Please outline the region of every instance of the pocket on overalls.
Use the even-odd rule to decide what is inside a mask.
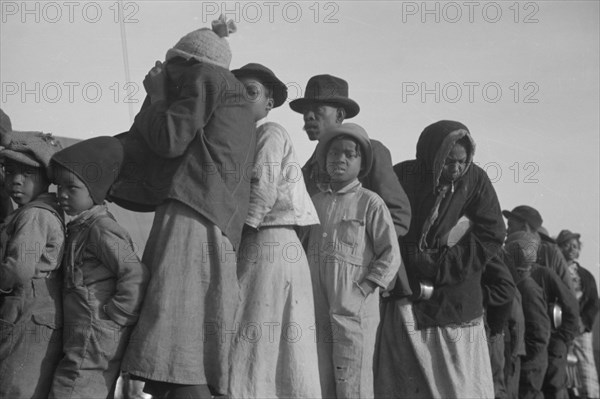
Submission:
[[[32,319],[35,324],[48,327],[54,330],[62,328],[62,323],[58,323],[55,314],[45,314],[35,313],[32,315]]]
[[[363,239],[364,235],[364,228],[365,224],[364,220],[360,219],[352,218],[343,218],[340,223],[339,232],[339,240],[343,243],[350,246],[355,247],[359,241]]]
[[[365,303],[366,297],[363,291],[360,287],[357,281],[352,281],[351,286],[347,288],[347,293],[340,298],[339,308],[334,313],[341,316],[348,317],[359,318]]]
[[[22,314],[23,298],[19,296],[4,296],[0,298],[0,319],[3,325],[11,325],[14,327],[19,320]]]

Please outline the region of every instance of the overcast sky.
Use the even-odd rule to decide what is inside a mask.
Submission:
[[[348,80],[351,97],[361,105],[361,112],[352,121],[363,125],[370,135],[388,145],[395,163],[414,157],[417,138],[425,126],[443,118],[461,121],[468,126],[477,144],[475,159],[494,182],[503,210],[525,203],[539,209],[552,236],[565,227],[581,233],[584,246],[580,261],[598,277],[599,259],[599,150],[599,90],[599,1],[502,1],[494,2],[328,1],[288,2],[112,1],[30,2],[2,0],[1,4],[0,49],[1,106],[11,118],[15,130],[39,130],[77,139],[126,132],[144,97],[142,79],[155,60],[163,60],[167,49],[189,31],[206,26],[222,12],[237,22],[238,32],[229,37],[233,54],[232,69],[250,62],[264,63],[288,84],[291,99],[301,96],[311,75],[329,73]],[[284,125],[292,137],[302,163],[315,148],[302,130],[302,117],[285,105],[272,112],[269,118]]]

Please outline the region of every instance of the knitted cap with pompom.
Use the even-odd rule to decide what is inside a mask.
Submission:
[[[192,58],[202,62],[206,62],[220,66],[229,70],[232,54],[226,37],[231,33],[236,32],[237,28],[232,20],[227,21],[224,15],[221,15],[218,20],[212,22],[212,29],[206,28],[202,28],[189,33],[180,39],[175,46],[167,51],[166,58],[167,61],[175,57],[182,57],[187,60]]]

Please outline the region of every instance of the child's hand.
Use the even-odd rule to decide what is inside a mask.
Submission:
[[[143,82],[145,90],[150,97],[152,103],[162,100],[166,99],[166,76],[164,72],[163,64],[160,61],[156,61],[155,66],[150,69]]]
[[[376,283],[375,283],[370,280],[366,280],[366,279],[359,283],[359,285],[365,296],[367,296],[373,293],[376,289],[378,287]]]

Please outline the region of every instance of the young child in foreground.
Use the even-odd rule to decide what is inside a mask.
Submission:
[[[0,398],[47,398],[53,374],[62,352],[62,312],[60,266],[64,243],[64,218],[55,195],[48,192],[50,181],[46,171],[51,155],[61,149],[59,142],[49,135],[38,132],[11,132],[2,133],[2,144],[5,148],[0,153],[0,158],[4,167],[6,193],[16,204],[18,208],[8,215],[0,228]]]
[[[323,397],[352,398],[373,398],[373,359],[376,333],[379,322],[379,301],[378,288],[386,289],[400,267],[401,261],[397,237],[391,216],[384,202],[377,194],[362,187],[358,177],[368,174],[372,160],[372,152],[369,138],[363,128],[353,123],[347,123],[323,133],[316,148],[317,161],[322,169],[326,169],[330,177],[330,183],[319,188],[323,191],[312,197],[321,224],[311,227],[307,252],[312,276],[318,338],[319,368]]]
[[[105,398],[111,395],[119,374],[121,361],[133,326],[136,322],[149,277],[148,268],[138,259],[129,235],[107,210],[104,200],[111,185],[117,177],[123,154],[121,145],[117,139],[110,137],[98,137],[78,143],[59,152],[53,156],[50,165],[53,177],[58,187],[58,200],[65,213],[73,218],[68,224],[66,252],[63,260],[64,280],[63,306],[64,310],[64,356],[60,362],[54,376],[50,397],[58,399],[79,398]]]

